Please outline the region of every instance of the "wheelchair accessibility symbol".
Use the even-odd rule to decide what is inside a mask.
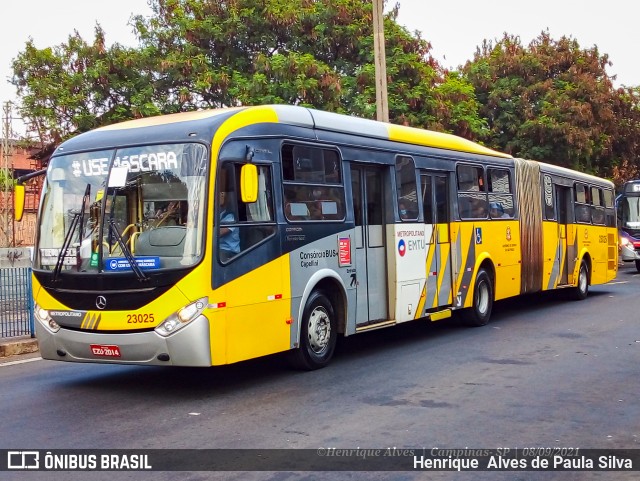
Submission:
[[[478,227],[479,228],[475,228],[475,243],[478,244],[482,244],[482,229]]]

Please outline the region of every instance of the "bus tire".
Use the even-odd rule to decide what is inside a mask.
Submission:
[[[640,260],[635,260],[635,263],[636,269],[639,273],[640,271]]]
[[[589,270],[586,262],[582,259],[580,266],[578,277],[577,286],[573,288],[571,292],[574,300],[583,300],[587,297],[588,293],[589,285]]]
[[[473,327],[478,327],[486,325],[489,321],[494,300],[493,291],[493,285],[491,277],[485,269],[481,268],[478,272],[476,277],[474,286],[472,307],[467,310],[466,317],[466,324]]]
[[[328,365],[335,350],[337,338],[337,322],[335,312],[329,299],[322,291],[313,291],[306,303],[301,323],[299,347],[290,352],[291,362],[295,368],[309,371],[322,368]]]

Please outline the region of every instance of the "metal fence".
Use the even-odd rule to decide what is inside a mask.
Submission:
[[[34,312],[31,281],[31,268],[27,267],[17,267],[13,268],[0,268],[0,338],[6,338],[30,335],[32,338],[35,335],[33,314]]]

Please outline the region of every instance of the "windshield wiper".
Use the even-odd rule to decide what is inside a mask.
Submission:
[[[114,188],[111,201],[110,213],[109,214],[108,224],[110,224],[114,221],[115,213],[115,205],[117,197],[118,188]],[[112,249],[112,229],[108,229],[107,245],[108,243],[110,254]],[[114,227],[118,227],[115,225],[114,223]]]
[[[110,235],[113,234],[124,255],[137,277],[141,281],[145,281],[149,279],[140,268],[137,263],[131,252],[124,241],[113,218],[110,218],[108,221]]]
[[[85,210],[90,198],[91,185],[88,183],[86,187],[82,202],[79,221],[80,226],[79,239],[79,246],[76,253],[76,265],[77,271],[80,271],[82,261],[81,256],[80,250],[84,236],[84,218]]]
[[[76,229],[79,225],[82,226],[84,219],[84,213],[88,201],[90,197],[90,192],[91,188],[90,184],[87,184],[83,198],[80,212],[74,212],[70,227],[66,235],[57,258],[55,267],[53,272],[52,281],[55,282],[58,278],[63,266],[67,251],[71,243],[72,237]],[[78,246],[76,254],[77,269],[79,270],[80,264],[80,249]],[[82,241],[83,230],[80,226],[80,244]]]
[[[72,236],[76,229],[79,223],[80,213],[75,212],[72,219],[70,228],[68,230],[57,258],[56,264],[53,273],[52,281],[55,282],[60,274],[66,253],[71,241]]]

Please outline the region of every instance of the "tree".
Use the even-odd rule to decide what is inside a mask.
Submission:
[[[8,191],[12,189],[14,184],[14,181],[12,177],[11,172],[7,169],[0,169],[0,191]]]
[[[12,80],[21,99],[20,111],[30,130],[42,144],[57,143],[72,134],[118,121],[160,112],[151,101],[152,89],[151,74],[140,69],[136,51],[116,44],[109,49],[105,49],[105,33],[97,24],[93,43],[86,42],[77,32],[69,36],[67,43],[38,50],[30,39],[25,48],[13,62],[14,75]]]
[[[606,54],[601,55],[597,48],[582,49],[576,40],[564,36],[559,40],[553,40],[547,32],[543,32],[526,47],[522,45],[519,38],[508,34],[495,44],[485,41],[475,54],[473,61],[467,62],[463,69],[474,88],[481,106],[480,115],[487,119],[490,131],[488,142],[498,148],[517,156],[548,161],[560,165],[606,176],[611,175],[613,167],[624,160],[631,161],[630,155],[637,155],[637,148],[622,140],[622,136],[633,134],[634,138],[638,138],[637,108],[630,108],[628,94],[622,89],[615,90],[605,68],[611,64]],[[619,126],[622,119],[624,127]]]
[[[640,87],[622,87],[615,92],[613,107],[617,121],[614,125],[615,131],[612,143],[612,163],[611,176],[616,185],[621,185],[626,181],[640,178]]]
[[[478,116],[479,105],[476,100],[473,87],[466,78],[455,72],[448,72],[430,55],[431,47],[430,43],[422,39],[419,32],[411,34],[403,27],[397,24],[398,5],[386,17],[385,29],[390,121],[394,123],[454,133],[473,140],[481,140],[486,134],[486,122]],[[364,117],[375,118],[375,103],[373,51],[373,37],[369,35],[363,38],[363,45],[360,49],[365,57],[353,59],[354,77],[346,79],[348,91],[346,98],[351,112]]]
[[[153,15],[149,18],[134,17],[132,21],[140,43],[137,48],[105,47],[105,34],[98,24],[92,44],[74,33],[65,44],[39,50],[29,41],[14,63],[13,81],[22,97],[22,114],[42,139],[56,142],[75,133],[129,118],[204,108],[271,103],[293,104],[374,118],[375,104],[373,61],[372,4],[365,0],[334,0],[330,2],[305,0],[150,0]],[[455,132],[470,138],[481,138],[487,127],[479,117],[472,87],[464,77],[445,71],[430,55],[430,44],[397,24],[398,5],[385,17],[391,122]]]

